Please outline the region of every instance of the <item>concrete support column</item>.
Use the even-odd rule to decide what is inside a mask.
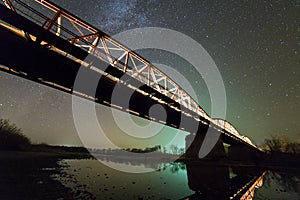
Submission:
[[[199,152],[204,140],[208,133],[212,135],[208,135],[207,140],[208,144],[212,146],[214,146],[213,147],[206,157],[204,157],[204,159],[213,160],[217,160],[226,157],[226,153],[220,136],[217,141],[216,143],[215,140],[217,136],[218,138],[219,133],[214,129],[206,127],[203,127],[205,126],[199,128],[197,134],[195,135],[191,134],[186,136],[185,140],[186,146],[186,158],[191,159],[199,159]]]

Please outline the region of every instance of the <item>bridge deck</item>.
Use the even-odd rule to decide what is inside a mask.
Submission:
[[[198,133],[200,129],[206,129],[210,127],[222,132],[223,139],[229,143],[241,143],[252,148],[257,149],[256,147],[224,129],[213,123],[208,119],[179,104],[179,102],[169,97],[139,80],[134,78],[121,70],[102,60],[79,47],[74,45],[26,18],[0,5],[0,16],[2,21],[17,28],[12,32],[3,26],[0,30],[1,35],[0,40],[1,47],[4,51],[0,58],[1,64],[7,67],[2,67],[1,70],[59,89],[69,93],[76,94],[103,104],[113,106],[119,109],[141,117],[159,122],[175,128],[179,128],[192,133]],[[119,91],[125,94],[133,94],[131,98],[129,108],[125,103],[120,100],[111,101],[112,90],[117,86]],[[89,82],[98,83],[96,90],[88,85],[83,85],[77,88],[73,88],[76,77],[79,70],[84,74],[83,78],[88,77]],[[165,108],[168,114],[167,119],[163,119],[161,115],[149,116],[149,108],[154,104],[159,104]],[[21,37],[19,29],[26,33]],[[193,127],[199,127],[196,131]],[[93,63],[91,66],[87,63]]]

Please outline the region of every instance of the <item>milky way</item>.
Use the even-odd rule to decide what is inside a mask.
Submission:
[[[107,33],[111,35],[133,28],[146,27],[160,27],[167,28],[182,32],[199,42],[209,53],[218,67],[225,85],[227,98],[227,113],[226,120],[230,121],[240,132],[259,144],[272,134],[284,133],[291,138],[300,141],[300,77],[300,1],[296,0],[268,1],[197,1],[160,1],[156,0],[146,1],[129,0],[121,1],[80,0],[76,1],[54,1],[54,2],[87,21]],[[0,117],[9,119],[23,128],[24,132],[36,141],[64,144],[79,144],[78,138],[74,135],[75,131],[72,120],[69,96],[45,87],[0,72]],[[167,64],[186,76],[194,88],[202,106],[206,111],[210,113],[210,103],[209,95],[200,75],[196,73],[192,66],[168,53],[160,52],[156,54],[145,52],[144,56],[148,55],[147,59],[153,62]],[[60,133],[64,133],[65,137],[60,137]]]

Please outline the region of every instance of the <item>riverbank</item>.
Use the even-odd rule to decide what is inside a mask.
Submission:
[[[68,188],[68,183],[63,184],[61,180],[72,180],[76,183],[79,181],[71,177],[65,178],[69,175],[64,172],[65,167],[69,167],[64,162],[65,159],[73,160],[88,159],[97,159],[106,162],[110,162],[122,164],[129,164],[132,166],[139,166],[142,164],[146,167],[157,169],[167,163],[176,161],[200,167],[207,166],[215,167],[216,166],[242,167],[242,168],[266,170],[285,172],[292,171],[295,175],[299,168],[299,155],[285,154],[280,153],[265,155],[257,162],[249,161],[231,161],[227,158],[222,158],[216,160],[200,159],[187,159],[182,156],[167,154],[163,154],[155,152],[151,153],[132,153],[129,155],[121,152],[109,153],[94,153],[91,155],[89,151],[82,147],[48,146],[50,145],[32,145],[28,151],[0,151],[0,158],[1,162],[0,169],[0,199],[75,199],[93,199],[94,197],[82,184],[73,184],[79,187]]]
[[[58,163],[62,156],[61,154],[44,152],[29,152],[7,151],[0,151],[0,158],[1,162],[0,169],[0,199],[22,199],[27,200],[40,199],[80,199],[76,193],[70,189],[64,186],[58,181],[51,178],[54,176],[62,176],[66,175],[61,172],[61,167]],[[72,154],[68,155],[66,154],[62,157],[72,157]]]

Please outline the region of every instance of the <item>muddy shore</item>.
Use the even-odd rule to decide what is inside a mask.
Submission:
[[[63,185],[57,180],[54,179],[53,176],[62,176],[66,175],[61,172],[61,167],[58,163],[62,156],[58,154],[52,153],[29,152],[0,151],[0,158],[1,162],[0,169],[0,199],[31,199],[29,200],[38,199],[83,199],[79,198],[81,191],[73,191]],[[69,157],[66,154],[65,157]]]

